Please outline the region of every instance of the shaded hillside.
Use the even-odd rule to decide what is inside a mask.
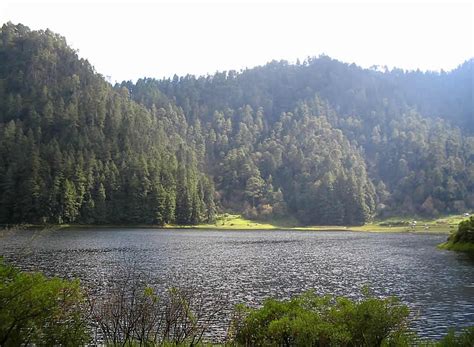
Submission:
[[[113,90],[87,61],[78,58],[76,52],[69,48],[63,38],[48,31],[30,31],[26,26],[7,24],[0,31],[0,181],[0,223],[39,222],[59,223],[68,222],[101,223],[162,223],[173,222],[192,224],[212,220],[215,212],[213,184],[199,169],[198,164],[202,159],[193,144],[187,141],[188,125],[180,110],[168,103],[157,109],[149,110],[131,100],[127,89]]]

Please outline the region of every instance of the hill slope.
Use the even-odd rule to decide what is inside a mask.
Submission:
[[[230,71],[202,77],[189,76],[163,80],[143,79],[134,84],[128,82],[120,84],[131,91],[132,98],[148,107],[153,104],[153,93],[165,94],[183,109],[189,123],[199,125],[205,139],[209,166],[213,168],[217,188],[222,193],[224,206],[236,207],[243,204],[248,215],[264,215],[275,202],[264,198],[256,201],[253,197],[238,196],[235,191],[243,192],[247,184],[261,180],[262,187],[271,184],[274,190],[281,191],[288,211],[307,223],[350,223],[352,218],[342,205],[354,206],[353,199],[360,202],[355,205],[367,215],[374,211],[374,200],[378,215],[418,214],[428,216],[461,212],[474,208],[474,147],[473,60],[467,61],[457,69],[448,73],[388,71],[383,73],[346,64],[321,56],[296,65],[278,62],[240,72]],[[253,167],[253,182],[244,167]],[[354,183],[353,188],[348,187],[348,182]]]
[[[98,75],[87,61],[78,58],[76,52],[69,48],[63,38],[48,31],[31,31],[25,26],[8,24],[3,26],[0,34],[0,223],[40,222],[59,223],[67,222],[98,223],[152,223],[161,224],[173,221],[190,224],[213,220],[215,211],[213,184],[199,169],[198,163],[201,159],[197,149],[187,139],[188,125],[180,110],[168,102],[158,109],[148,110],[131,100],[127,89],[115,90]]]
[[[296,218],[303,224],[362,224],[375,215],[421,214],[431,216],[474,208],[474,138],[472,88],[472,59],[450,73],[432,73],[366,70],[324,57],[310,59],[303,64],[276,62],[237,73],[233,71],[202,77],[189,76],[164,80],[142,79],[136,83],[126,82],[112,87],[69,47],[63,38],[48,31],[30,31],[26,26],[5,24],[0,34],[0,223],[45,222],[192,224],[213,220],[217,208],[239,212],[254,218]]]

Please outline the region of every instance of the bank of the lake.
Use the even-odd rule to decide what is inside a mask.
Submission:
[[[17,225],[16,228],[27,229],[69,229],[73,228],[96,229],[130,228],[149,229],[183,229],[206,230],[288,230],[315,231],[333,231],[392,232],[396,233],[403,232],[442,233],[447,234],[456,230],[458,225],[465,217],[461,215],[453,215],[432,219],[422,219],[415,217],[400,217],[376,220],[361,226],[320,225],[312,226],[304,226],[298,225],[297,221],[289,219],[282,219],[265,221],[248,219],[238,214],[230,214],[226,213],[218,216],[215,223],[192,225],[180,225],[176,224],[158,225],[143,224],[125,225],[115,225],[109,224],[105,225],[85,224],[36,225],[32,224]]]
[[[442,249],[468,253],[474,256],[474,216],[460,222],[456,231],[450,235],[447,241],[437,246]]]

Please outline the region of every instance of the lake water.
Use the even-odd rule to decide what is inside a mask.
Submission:
[[[322,232],[292,231],[219,231],[128,229],[82,229],[76,230],[39,232],[23,231],[0,238],[0,252],[7,260],[25,270],[37,270],[49,275],[55,275],[65,278],[80,278],[84,285],[96,288],[99,296],[100,289],[109,286],[127,268],[134,272],[144,272],[155,286],[163,289],[174,285],[193,289],[202,294],[210,301],[225,298],[224,313],[227,318],[236,302],[259,306],[267,297],[286,298],[310,289],[322,294],[342,295],[356,298],[361,296],[360,289],[367,283],[377,296],[395,295],[411,307],[417,318],[413,326],[425,337],[435,338],[446,333],[447,327],[460,327],[474,325],[474,263],[465,254],[438,250],[434,247],[446,239],[446,235],[398,233]],[[225,336],[226,320],[220,319],[213,327],[211,337],[218,338]]]

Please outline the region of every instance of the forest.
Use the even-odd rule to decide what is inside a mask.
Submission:
[[[401,216],[435,216],[451,213],[462,213],[474,209],[474,149],[473,58],[450,72],[425,72],[375,67],[367,69],[335,60],[327,56],[311,57],[302,62],[273,61],[263,66],[202,76],[191,75],[162,79],[145,78],[111,85],[59,35],[49,31],[33,31],[24,25],[7,23],[0,30],[0,224],[47,223],[190,225],[214,221],[217,212],[237,212],[254,219],[293,218],[303,225],[360,225],[376,217]]]

